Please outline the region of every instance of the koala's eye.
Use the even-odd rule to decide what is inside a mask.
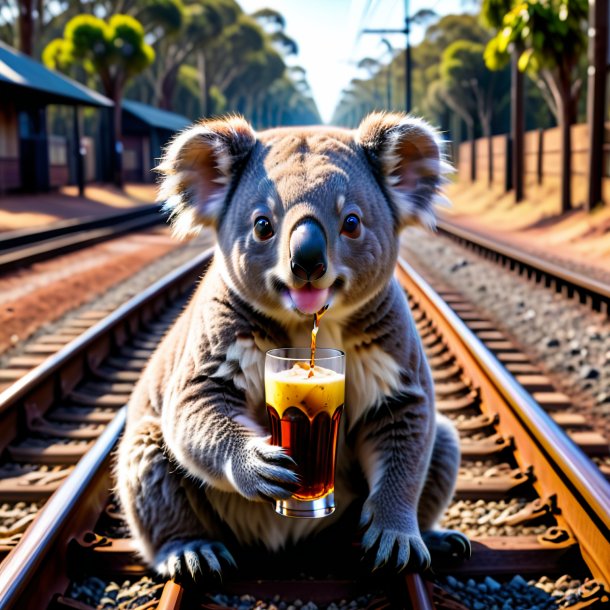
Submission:
[[[260,216],[255,219],[253,230],[256,237],[261,240],[266,240],[270,238],[274,235],[274,232],[270,220],[266,217]]]
[[[344,220],[342,228],[341,233],[351,238],[356,238],[360,236],[361,230],[361,222],[359,217],[355,214],[349,214]]]

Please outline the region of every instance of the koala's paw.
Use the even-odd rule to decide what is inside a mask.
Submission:
[[[383,567],[393,570],[400,571],[404,569],[411,571],[423,571],[429,569],[431,561],[429,552],[416,527],[410,532],[408,528],[400,529],[385,525],[370,506],[365,503],[360,524],[366,528],[362,540],[362,545],[367,556],[373,558],[373,571]]]
[[[262,500],[288,498],[299,487],[299,478],[295,470],[295,462],[281,447],[268,444],[264,438],[254,438],[249,440],[242,455],[231,464],[231,468],[234,482],[237,489],[242,495],[251,500]]]
[[[470,541],[466,535],[461,532],[453,530],[436,529],[438,530],[429,530],[422,533],[422,537],[433,558],[433,563],[452,564],[459,563],[466,559],[470,559],[472,552]]]
[[[219,542],[196,539],[194,540],[172,540],[163,545],[156,555],[154,562],[154,568],[161,576],[179,581],[190,580],[197,581],[204,575],[221,575],[223,564],[236,568],[235,560],[223,544]]]

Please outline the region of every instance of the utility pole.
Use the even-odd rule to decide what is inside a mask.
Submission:
[[[386,85],[387,105],[387,109],[391,110],[393,105],[392,88],[392,61],[394,57],[394,49],[390,42],[389,42],[387,38],[383,38],[381,42],[386,45],[388,51],[390,56],[390,60],[387,66],[387,78]]]
[[[406,35],[405,58],[405,106],[406,112],[410,112],[412,108],[412,85],[411,87],[412,75],[411,46],[410,43],[410,29],[411,23],[409,11],[409,0],[405,0],[405,27],[402,29],[364,29],[363,33],[386,34],[394,34],[398,33]]]
[[[608,0],[590,0],[589,19],[589,52],[587,118],[589,134],[589,181],[586,207],[589,212],[602,201],[603,153],[605,129],[607,71],[610,64],[610,45],[608,39],[610,33]]]

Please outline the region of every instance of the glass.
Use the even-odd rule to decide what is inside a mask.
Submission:
[[[267,351],[265,362],[265,394],[271,429],[271,444],[282,446],[295,461],[300,485],[290,498],[276,501],[275,510],[282,515],[292,517],[317,518],[329,515],[335,510],[334,491],[336,452],[340,419],[343,410],[345,389],[345,354],[338,349],[318,348],[316,352],[314,373],[310,376],[311,349],[307,348],[280,348]]]

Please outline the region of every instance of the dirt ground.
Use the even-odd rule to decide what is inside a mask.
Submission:
[[[513,194],[490,190],[486,184],[455,183],[447,187],[447,194],[453,206],[441,210],[441,216],[464,227],[480,232],[526,250],[605,270],[610,270],[610,203],[589,214],[580,207],[567,214],[559,214],[559,194],[557,188],[532,186],[528,189],[525,201],[515,205]]]
[[[109,288],[128,278],[144,267],[180,245],[177,241],[171,238],[168,228],[152,229],[95,245],[87,249],[35,264],[28,268],[8,274],[0,278],[0,353],[26,339],[39,328],[49,322],[105,293]]]
[[[0,279],[0,353],[25,339],[44,324],[91,300],[180,245],[177,241],[170,237],[168,228],[161,227],[118,238],[4,275]],[[78,196],[77,187],[65,187],[56,192],[32,195],[22,194],[0,197],[0,231],[34,228],[73,218],[99,217],[154,202],[156,195],[156,185],[127,185],[123,191],[108,185],[87,185],[84,198]]]
[[[88,185],[85,190],[85,197],[79,197],[77,186],[68,186],[49,193],[35,194],[17,194],[0,197],[0,231],[6,231],[38,227],[62,220],[92,216],[97,217],[119,212],[129,208],[154,203],[156,195],[156,184],[126,184],[123,191],[111,185]]]

